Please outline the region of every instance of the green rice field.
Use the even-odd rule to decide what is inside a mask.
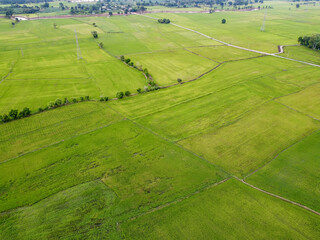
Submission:
[[[253,4],[254,10],[232,10],[230,6],[217,6],[214,13],[203,13],[211,8],[205,4],[183,7],[147,6],[147,13],[122,14],[111,16],[63,16],[70,11],[47,11],[40,14],[43,18],[12,23],[14,19],[0,18],[0,240],[71,239],[320,239],[320,51],[298,45],[298,36],[320,34],[320,2],[299,2],[279,1],[267,1]],[[174,24],[159,24],[158,19],[168,18]],[[59,1],[49,2],[55,8],[59,8]],[[66,6],[75,7],[77,3],[63,2]],[[265,17],[265,31],[260,31]],[[23,115],[23,109],[31,110],[27,115]],[[284,52],[279,54],[279,46],[283,46]],[[99,36],[94,39],[92,31]]]

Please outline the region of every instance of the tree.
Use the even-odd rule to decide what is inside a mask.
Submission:
[[[40,108],[38,108],[38,112],[43,112],[43,110],[40,106]]]
[[[51,100],[48,104],[48,108],[53,108],[55,105],[56,104],[52,101]]]
[[[100,100],[101,102],[104,101],[104,97],[100,97]]]
[[[182,81],[181,77],[180,79],[179,77],[177,80],[178,83],[181,83]]]
[[[222,24],[225,24],[226,23],[226,19],[222,19]]]
[[[89,96],[85,96],[85,100],[88,101],[90,100],[90,97]]]
[[[98,38],[98,34],[97,31],[93,31],[91,32],[94,38]]]
[[[6,122],[10,121],[10,119],[8,115],[6,114],[4,114],[2,118],[3,123],[4,122]]]
[[[64,4],[61,2],[59,4],[59,8],[61,8],[61,10],[65,10]]]
[[[75,98],[73,98],[72,101],[73,103],[77,103],[77,99]]]
[[[129,64],[128,63],[131,61],[128,57],[128,59],[125,59],[125,63]]]
[[[99,45],[99,46],[102,50],[103,47],[103,44],[104,43],[100,42]]]
[[[112,16],[114,14],[111,12],[109,12],[109,16]]]
[[[126,96],[130,96],[131,92],[130,94],[130,91],[126,91],[125,94]]]
[[[296,4],[296,8],[299,8],[300,6],[300,4]]]
[[[66,98],[64,98],[64,102],[62,103],[67,104],[69,103],[69,100]]]
[[[9,19],[12,17],[13,13],[13,9],[9,8],[8,8],[5,14],[6,18],[10,18]]]
[[[116,94],[116,98],[121,99],[124,97],[124,93],[123,92],[119,92]]]
[[[20,113],[22,113],[22,116],[25,117],[32,115],[31,114],[31,112],[29,108],[25,107]]]
[[[55,104],[57,106],[62,105],[62,100],[60,99],[56,99]]]
[[[17,119],[18,115],[18,111],[19,110],[11,109],[9,113],[9,115],[11,118],[12,119]]]
[[[55,23],[53,23],[54,30],[55,29],[57,28],[57,24]]]
[[[13,23],[12,21],[11,23],[14,28],[15,24],[14,21]]]
[[[142,91],[141,87],[140,89],[139,87],[137,90],[138,93],[141,93]]]
[[[122,55],[120,58],[121,61],[125,61],[125,57]]]
[[[80,99],[81,103],[82,102],[84,101],[84,97],[81,96]]]
[[[108,101],[108,97],[104,97],[104,101]]]

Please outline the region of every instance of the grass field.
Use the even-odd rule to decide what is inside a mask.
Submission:
[[[127,239],[207,239],[214,236],[218,239],[268,239],[272,238],[279,239],[298,239],[319,238],[318,227],[320,223],[319,217],[315,216],[300,209],[251,189],[240,183],[235,180],[229,180],[227,182],[191,197],[182,202],[177,203],[153,213],[147,214],[135,220],[129,222],[121,227]]]
[[[154,13],[160,11],[201,11],[208,8],[200,4],[200,8],[168,8],[161,6],[152,6],[153,13],[144,15],[132,14],[127,16],[62,18],[22,21],[13,26],[11,20],[0,18],[0,115],[7,114],[12,109],[30,108],[32,116],[0,124],[0,239],[234,239],[319,239],[320,214],[319,201],[320,97],[320,67],[236,48],[183,28],[187,27],[216,39],[242,47],[273,53],[278,52],[278,45],[295,45],[299,36],[318,33],[320,25],[320,4],[300,3],[300,9],[290,2],[269,1],[254,6],[273,6],[267,10],[245,11],[217,11],[213,13]],[[319,65],[320,53],[301,46],[286,46],[282,56]],[[149,83],[142,72],[121,62],[120,56],[128,57],[139,68],[146,68],[160,89],[137,94],[137,88],[145,89]],[[52,101],[84,97],[90,95],[90,101],[74,103],[37,113],[39,107],[44,108]],[[149,17],[169,18],[173,24],[161,24]],[[120,99],[114,99],[119,91],[130,91],[133,95]],[[41,14],[52,15],[64,13],[50,11]],[[260,30],[266,13],[265,31]],[[99,37],[94,39],[90,31],[97,31]],[[109,101],[99,101],[101,97],[109,97]],[[221,25],[222,17],[228,21]],[[51,5],[58,6],[59,2],[55,1]],[[64,2],[69,6],[77,4]]]
[[[318,211],[320,210],[320,192],[318,175],[320,167],[319,161],[320,141],[320,132],[318,131],[292,146],[278,156],[269,164],[249,177],[247,181],[264,189],[281,195],[300,203],[305,204]]]

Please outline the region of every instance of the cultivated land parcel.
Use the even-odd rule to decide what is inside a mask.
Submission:
[[[0,115],[6,114],[12,109],[30,108],[33,116],[0,124],[0,239],[320,239],[320,53],[302,46],[283,47],[285,52],[271,57],[261,53],[278,53],[278,45],[296,45],[298,36],[320,33],[320,5],[302,5],[297,9],[289,2],[266,2],[274,8],[268,9],[264,33],[260,31],[265,11],[221,12],[210,14],[157,13],[144,15],[33,20],[20,22],[13,27],[9,19],[0,19]],[[135,93],[138,88],[144,89],[148,81],[141,71],[120,61],[120,55],[131,59],[138,68],[146,68],[160,89],[106,102],[99,102],[100,97],[114,98],[119,90]],[[90,95],[90,101],[76,103],[37,113],[38,108],[44,108],[51,100],[79,98]],[[179,26],[191,29],[227,43],[261,52],[252,52],[221,43]],[[159,24],[154,18],[169,18],[173,24]],[[277,57],[281,56],[314,64],[310,65]],[[92,38],[91,31],[97,31],[99,39]],[[227,24],[221,24],[221,18],[227,19]],[[181,84],[177,84],[177,78],[183,79]],[[76,44],[76,34],[78,39],[79,50]],[[98,48],[101,41],[104,47]]]

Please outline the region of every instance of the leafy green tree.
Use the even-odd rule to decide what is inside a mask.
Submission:
[[[12,17],[13,13],[13,9],[12,8],[8,8],[5,13],[6,18],[10,18],[9,19]]]
[[[17,119],[18,115],[18,110],[14,109],[11,109],[9,113],[10,118],[13,119]]]
[[[39,109],[38,107],[38,112],[43,112],[44,110],[40,107]]]
[[[68,104],[69,102],[68,98],[64,98],[64,100],[63,104]]]
[[[100,97],[100,100],[101,102],[104,101],[104,97]]]
[[[91,32],[93,37],[96,38],[98,38],[98,34],[97,31],[93,31]]]
[[[116,98],[121,99],[124,97],[124,93],[123,92],[119,92],[116,94]]]
[[[60,99],[56,99],[55,104],[57,106],[62,105],[62,100]]]
[[[48,103],[48,108],[53,108],[55,106],[55,102],[51,101]]]
[[[85,96],[85,100],[88,101],[90,100],[90,97],[89,96]]]
[[[120,58],[121,61],[125,61],[125,57],[122,55]]]
[[[222,24],[225,24],[226,23],[226,19],[222,19]]]
[[[4,114],[2,118],[3,123],[4,122],[6,122],[10,121],[10,119],[8,115],[6,114]]]
[[[179,77],[177,80],[178,83],[181,83],[182,81],[181,77],[180,79]]]
[[[104,101],[108,101],[108,97],[106,97],[105,96]]]
[[[73,103],[77,103],[77,99],[75,98],[73,98],[72,101]]]
[[[300,6],[300,4],[296,4],[296,8],[299,8]]]
[[[82,102],[84,101],[84,97],[81,96],[80,99],[81,103]]]
[[[100,42],[99,44],[99,48],[101,48],[102,50],[103,46],[103,42]]]
[[[126,91],[125,94],[126,96],[130,96],[131,92],[130,94],[130,91]]]
[[[31,115],[31,112],[29,108],[27,107],[25,107],[21,112],[23,117],[26,117]]]
[[[141,87],[140,89],[139,87],[137,90],[138,93],[141,93],[142,91]]]
[[[128,63],[132,60],[128,58],[129,59],[125,59],[125,63],[130,64]]]

